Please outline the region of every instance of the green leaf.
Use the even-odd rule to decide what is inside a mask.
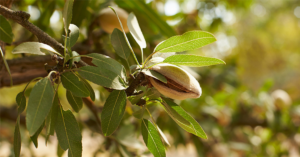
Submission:
[[[135,15],[133,14],[135,13],[130,13],[127,19],[127,25],[130,32],[134,38],[135,40],[139,45],[141,49],[144,48],[146,48],[146,42],[142,32],[139,26],[139,24]]]
[[[6,60],[3,52],[1,47],[0,46],[0,50],[4,65],[5,65],[6,69],[8,72],[10,77],[11,85],[12,87],[13,83],[13,82],[10,70],[8,64]]]
[[[101,69],[105,69],[111,71],[119,76],[124,80],[126,80],[126,71],[123,65],[118,62],[115,60],[107,56],[101,54],[93,53],[86,56],[92,58],[92,63],[96,65],[97,67]]]
[[[36,42],[27,42],[23,43],[15,47],[12,52],[13,54],[26,53],[34,54],[39,55],[45,55],[44,51],[45,52],[47,52],[51,54],[51,55],[55,54],[60,55],[58,52],[48,45],[42,43]]]
[[[54,91],[50,80],[47,76],[46,78],[40,80],[36,83],[31,92],[29,97],[27,110],[26,113],[26,125],[30,135],[32,137],[42,124],[47,116],[51,109],[54,97]]]
[[[139,64],[138,60],[137,59],[131,46],[125,32],[123,28],[123,26],[121,20],[120,20],[118,15],[115,10],[111,7],[109,6],[115,14],[117,17],[120,25],[122,29],[123,34],[128,46],[130,49],[131,53],[132,53],[137,64]]]
[[[177,65],[188,66],[193,67],[197,67],[213,65],[220,64],[225,64],[225,62],[219,59],[215,58],[205,57],[195,55],[177,54],[179,55],[174,55],[167,58],[163,61],[163,63],[167,63]]]
[[[21,137],[19,125],[20,125],[20,117],[18,114],[17,121],[14,132],[14,151],[15,157],[20,157],[21,145]]]
[[[165,110],[177,124],[185,130],[197,136],[202,138],[207,139],[207,137],[205,133],[197,121],[178,105],[172,101],[168,99],[162,99],[166,102],[165,103],[161,103]]]
[[[119,125],[121,121],[125,111],[126,103],[126,92],[122,90],[114,90],[108,97],[104,105],[103,112],[102,110],[101,116],[101,120],[102,122],[101,127],[104,135],[107,136],[111,135],[117,128]]]
[[[155,127],[149,120],[144,119],[142,120],[141,129],[143,138],[146,145],[151,153],[156,157],[165,157],[166,155],[164,146],[160,138],[160,136],[158,132]]]
[[[108,70],[99,68],[97,67],[89,66],[85,66],[78,69],[78,73],[84,78],[96,84],[109,88],[121,90],[126,89],[126,86],[121,77],[120,77],[116,74]]]
[[[152,77],[161,81],[162,82],[167,83],[167,79],[161,74],[153,70],[147,69],[143,69],[142,72],[146,75]]]
[[[78,39],[79,35],[80,31],[79,33],[79,28],[75,25],[74,24],[70,24],[69,27],[70,32],[69,37],[70,42],[69,40],[70,44],[69,42],[70,45],[68,46],[73,47],[75,45]]]
[[[131,52],[129,47],[128,46],[123,34],[124,33],[119,30],[120,29],[115,28],[111,35],[111,43],[114,49],[117,54],[118,55],[122,58],[126,60],[127,60],[130,55]]]
[[[170,144],[166,136],[165,135],[157,125],[156,126],[158,131],[160,135],[160,136],[166,145],[167,144],[169,147],[170,145]]]
[[[156,100],[160,98],[160,94],[156,88],[152,88],[148,90],[145,94],[146,98],[147,96],[146,101],[152,100]]]
[[[74,0],[66,0],[65,3],[63,11],[63,19],[65,31],[66,34],[68,34],[68,29],[72,19],[72,14],[73,4]]]
[[[88,19],[90,14],[92,14],[88,11],[87,7],[89,6],[90,1],[86,0],[75,0],[73,6],[73,10],[77,10],[73,12],[73,15],[71,23],[75,24],[75,26],[76,24],[79,28],[81,24],[84,19]]]
[[[59,144],[57,144],[57,155],[58,157],[62,157],[62,155],[63,155],[65,151],[61,148]]]
[[[158,44],[154,51],[155,52],[180,52],[189,50],[193,50],[204,46],[214,42],[215,40],[216,42],[216,38],[210,33],[202,31],[189,31],[191,32],[187,32],[182,35],[174,36]]]
[[[37,138],[38,140],[38,135],[40,134],[43,129],[44,125],[45,127],[45,122],[44,122],[33,136],[30,137],[36,148],[38,148],[38,143]]]
[[[82,81],[80,81],[80,78],[76,76],[73,72],[66,72],[61,75],[61,80],[64,87],[65,88],[74,94],[75,96],[80,97],[87,97],[89,96],[89,92]]]
[[[81,59],[80,55],[75,51],[72,51],[72,56],[76,58],[73,58],[73,62],[79,62]],[[79,56],[80,57],[75,57],[75,56]]]
[[[146,105],[145,104],[142,108],[137,111],[133,113],[133,116],[137,118],[138,119],[142,119],[144,114]]]
[[[68,101],[70,105],[71,105],[75,112],[79,112],[83,105],[83,103],[82,98],[74,96],[71,92],[67,90],[66,95]]]
[[[149,21],[149,23],[153,24],[160,30],[161,34],[163,34],[168,37],[170,37],[176,35],[176,33],[173,28],[168,25],[165,19],[162,19],[162,16],[157,13],[150,7],[152,6],[147,4],[143,1],[139,0],[121,1],[118,0],[114,2],[117,3],[119,7],[124,8],[129,8],[133,10],[138,10],[141,16],[142,16]]]
[[[18,105],[18,112],[19,114],[23,112],[26,107],[26,98],[24,94],[24,92],[20,92],[16,97],[16,101]]]
[[[77,75],[85,85],[87,89],[88,89],[90,94],[90,98],[94,101],[95,101],[95,93],[93,89],[89,83],[87,82],[89,81],[87,81],[79,75]]]
[[[82,138],[80,130],[76,120],[74,116],[70,110],[66,111],[63,110],[61,106],[58,113],[56,128],[55,127],[55,131],[56,131],[59,144],[63,150],[65,150],[69,149],[68,154],[69,157],[81,157],[82,153],[82,141],[81,143]]]
[[[7,43],[11,43],[13,40],[13,36],[15,35],[13,35],[11,26],[9,22],[1,15],[0,16],[0,40],[1,40]]]
[[[48,116],[47,115],[46,124],[47,128],[46,135],[46,139],[45,143],[47,144],[48,139],[50,135],[54,135],[54,132],[57,121],[57,117],[59,110],[59,102],[58,95],[56,94],[54,99],[53,102],[52,108]]]

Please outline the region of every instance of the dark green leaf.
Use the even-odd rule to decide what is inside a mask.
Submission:
[[[189,31],[191,32],[187,32],[182,35],[174,36],[158,44],[154,51],[157,52],[180,52],[189,50],[193,50],[204,46],[214,42],[215,40],[216,42],[216,38],[210,33],[202,31]]]
[[[57,134],[58,141],[62,149],[65,150],[69,149],[68,154],[69,157],[81,157],[82,153],[82,141],[81,143],[82,138],[80,130],[76,120],[74,116],[70,110],[66,111],[63,110],[61,106],[60,109],[58,113],[57,122],[55,130]]]
[[[109,96],[106,101],[104,105],[104,107],[101,114],[101,120],[102,122],[101,127],[104,135],[107,136],[111,135],[117,128],[119,125],[121,121],[125,111],[126,103],[126,95],[125,91],[122,91],[114,90]]]
[[[124,66],[115,60],[107,56],[101,54],[94,53],[87,55],[87,56],[93,59],[92,62],[94,64],[99,68],[103,69],[107,69],[107,70],[111,71],[119,76],[125,80],[126,80],[126,72]]]
[[[197,121],[178,105],[172,101],[168,99],[164,99],[165,103],[162,103],[165,110],[177,124],[185,130],[197,136],[202,138],[207,139],[207,137],[205,133]]]
[[[67,90],[66,95],[68,101],[70,105],[71,105],[75,112],[79,112],[83,105],[83,103],[82,98],[74,96],[71,92]]]
[[[166,20],[161,18],[161,16],[157,13],[148,5],[143,1],[139,0],[135,0],[125,1],[118,0],[114,2],[117,3],[119,7],[124,8],[128,8],[136,10],[138,10],[141,15],[145,17],[149,22],[155,24],[155,26],[159,29],[161,34],[163,34],[168,37],[170,37],[176,35],[176,33],[173,28],[169,26],[166,22]]]
[[[66,72],[61,75],[61,80],[64,87],[68,90],[72,92],[75,96],[80,97],[87,97],[89,96],[89,92],[82,81],[80,81],[80,78],[76,76],[73,72]]]
[[[167,79],[161,74],[153,70],[147,69],[143,69],[142,72],[146,75],[154,78],[161,81],[162,82],[167,83]]]
[[[119,29],[115,28],[111,35],[111,43],[116,53],[122,58],[126,60],[127,60],[130,55],[131,51],[124,37],[123,32],[122,33]]]
[[[45,125],[45,121],[36,132],[33,136],[30,137],[36,148],[38,148],[38,143],[37,138],[38,140],[38,135],[40,134],[42,130]]]
[[[57,116],[59,111],[59,101],[58,96],[56,93],[53,103],[52,108],[48,116],[47,117],[46,122],[47,130],[46,135],[46,139],[45,143],[47,144],[47,141],[50,135],[54,135],[54,132],[57,120]]]
[[[78,39],[79,35],[80,31],[79,33],[79,28],[75,25],[74,24],[70,24],[69,27],[70,32],[69,37],[70,41],[69,46],[72,47],[74,46]]]
[[[166,155],[164,146],[160,138],[160,136],[158,132],[155,127],[149,120],[144,119],[142,120],[141,129],[143,138],[146,145],[151,153],[156,157],[165,157]]]
[[[146,48],[146,42],[142,32],[139,26],[139,24],[136,17],[133,13],[130,13],[127,20],[127,24],[128,28],[130,31],[130,32],[134,38],[135,40],[139,45],[141,49]]]
[[[18,105],[18,110],[19,114],[23,112],[26,106],[26,96],[25,98],[24,92],[21,92],[17,95],[16,100],[16,101]]]
[[[94,83],[108,88],[117,89],[119,90],[126,89],[126,86],[121,77],[120,77],[116,74],[111,72],[111,71],[105,69],[101,69],[97,67],[89,66],[85,66],[78,69],[78,73],[84,78]]]
[[[12,52],[13,54],[26,53],[34,54],[39,55],[45,55],[44,51],[45,52],[47,52],[51,54],[51,55],[55,54],[60,55],[58,52],[48,45],[42,43],[36,42],[25,42],[21,44],[14,48]]]
[[[156,100],[160,98],[160,94],[156,88],[152,88],[148,90],[145,95],[147,98],[145,99],[149,101],[150,100]]]
[[[57,155],[58,157],[62,157],[62,155],[63,155],[65,151],[61,148],[59,144],[57,144]]]
[[[179,65],[195,67],[207,66],[211,65],[220,64],[225,64],[225,62],[219,59],[215,58],[206,57],[194,55],[178,54],[179,55],[174,55],[167,58],[162,62],[176,65]]]
[[[8,65],[3,52],[1,46],[0,48],[0,53],[2,57],[4,65],[5,65],[6,69],[9,74],[11,82],[11,87],[13,84],[13,80],[12,79],[11,72]]]
[[[89,15],[91,14],[89,13],[87,8],[90,2],[91,1],[85,0],[76,0],[74,1],[73,10],[77,10],[73,12],[72,22],[70,22],[74,24],[79,27],[80,27],[81,24],[83,20],[88,18],[88,14]]]
[[[87,81],[79,75],[78,75],[81,80],[85,85],[87,89],[88,89],[90,94],[90,98],[94,101],[95,101],[95,93],[93,89],[89,83],[87,82],[89,81]]]
[[[66,34],[68,34],[68,29],[72,19],[72,14],[73,4],[74,0],[66,0],[65,3],[63,11],[63,19],[65,31]]]
[[[133,116],[137,118],[138,119],[142,119],[145,111],[146,106],[145,104],[142,108],[137,111],[133,113]]]
[[[11,43],[13,40],[13,36],[15,35],[13,35],[11,26],[7,20],[1,15],[0,16],[0,40],[1,40],[7,43]]]
[[[41,14],[38,20],[35,22],[37,26],[41,29],[46,32],[49,28],[51,29],[52,28],[48,26],[50,25],[50,19],[54,12],[56,7],[56,0],[49,0],[45,1],[38,1],[39,10],[41,11]]]
[[[19,124],[20,122],[20,116],[18,115],[17,121],[14,132],[14,151],[15,157],[20,157],[21,145],[21,137],[19,125],[21,124]]]
[[[51,109],[54,97],[54,91],[50,80],[47,76],[46,78],[40,80],[36,83],[31,92],[29,97],[27,110],[26,115],[26,125],[30,135],[32,137],[42,124],[47,116]]]

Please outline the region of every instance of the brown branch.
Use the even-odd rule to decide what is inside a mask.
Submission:
[[[140,73],[138,73],[136,77],[137,78],[134,78],[132,82],[131,81],[130,85],[126,90],[126,95],[129,96],[133,95],[134,94],[134,90],[138,87],[145,78],[144,74]]]
[[[36,26],[28,21],[30,14],[20,11],[14,11],[5,7],[1,5],[0,6],[0,14],[4,16],[5,18],[10,19],[18,23],[31,32],[39,39],[39,41],[48,45],[49,45],[55,49],[60,53],[63,54],[64,50],[64,46],[51,37],[46,33]]]

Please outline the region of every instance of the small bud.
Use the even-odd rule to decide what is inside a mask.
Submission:
[[[189,98],[197,98],[201,96],[202,91],[200,86],[198,82],[193,76],[183,69],[177,66],[171,64],[165,63],[161,63],[163,64],[158,64],[152,67],[151,70],[153,70],[161,74],[166,77],[167,81],[167,84],[160,81],[151,77],[149,79],[152,85],[162,94],[167,97],[174,99],[183,100]]]

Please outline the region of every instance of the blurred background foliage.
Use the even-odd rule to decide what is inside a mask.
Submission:
[[[93,43],[89,48],[94,52],[102,53],[125,63],[122,59],[115,55],[110,42],[110,34],[105,33],[97,24],[97,17],[100,11],[108,6],[121,7],[129,13],[134,11],[147,42],[146,56],[150,54],[159,42],[172,36],[193,30],[201,30],[213,33],[218,41],[203,48],[185,53],[195,54],[219,58],[225,60],[226,64],[207,67],[195,68],[193,74],[199,81],[204,93],[199,99],[190,99],[177,102],[198,121],[208,135],[208,140],[201,139],[182,130],[163,110],[160,106],[153,104],[150,108],[158,125],[166,135],[171,145],[168,149],[167,156],[186,156],[213,157],[276,156],[299,157],[300,137],[299,129],[300,121],[300,53],[299,49],[300,7],[300,0],[137,0],[75,0],[72,22],[80,28],[81,33],[79,43],[74,46],[79,49],[88,43]],[[136,106],[128,107],[121,126],[114,135],[118,141],[108,141],[95,131],[93,127],[94,122],[90,112],[85,108],[76,115],[82,128],[83,140],[83,156],[124,156],[125,149],[137,156],[151,156],[142,142],[139,131],[139,121],[130,115]],[[15,0],[11,9],[25,11],[31,14],[30,21],[63,44],[61,36],[63,32],[62,11],[65,0]],[[55,156],[57,148],[57,139],[53,137],[45,148],[44,143],[43,131],[39,139],[39,148],[35,149],[27,133],[21,126],[23,144],[21,152],[26,156]],[[0,119],[0,153],[12,157],[12,147],[14,122],[6,119]],[[25,85],[20,85],[0,89],[0,106],[15,107],[15,95],[23,89]],[[12,23],[14,36],[14,42],[33,41],[38,41],[33,35],[16,23]],[[109,93],[104,89],[98,86],[93,86],[96,91],[97,99],[95,104],[101,109]],[[9,52],[16,46],[13,44],[6,47],[6,59],[10,59],[22,57],[22,55],[13,55]],[[140,56],[140,51],[132,36],[128,34],[131,43],[136,53]],[[62,87],[59,92],[62,101],[66,103],[65,92]],[[79,53],[88,53],[83,47]],[[132,57],[130,63],[134,63]]]

